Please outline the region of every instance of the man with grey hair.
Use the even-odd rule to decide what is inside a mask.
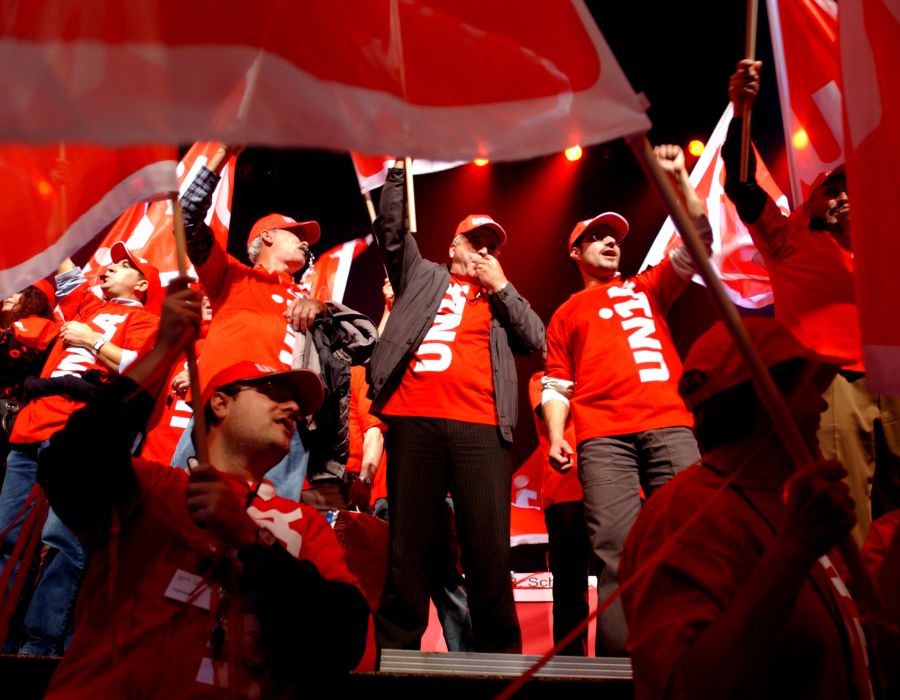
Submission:
[[[212,306],[214,315],[198,365],[201,387],[219,371],[239,361],[249,360],[284,370],[291,368],[296,331],[304,333],[314,320],[326,312],[325,303],[309,298],[292,277],[306,265],[310,245],[320,238],[320,228],[316,221],[297,221],[286,215],[273,213],[259,219],[250,230],[247,249],[253,267],[249,267],[227,253],[204,220],[219,178],[219,172],[230,152],[223,144],[183,194],[181,201],[187,238],[188,253]],[[306,469],[307,455],[296,433],[291,452],[268,476],[283,497],[298,500]],[[175,466],[184,466],[191,449],[188,428],[172,459]]]

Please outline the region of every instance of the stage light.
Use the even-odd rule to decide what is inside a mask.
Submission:
[[[569,161],[574,162],[578,160],[582,157],[583,153],[582,149],[578,144],[569,148],[565,149],[565,156]]]
[[[705,144],[701,141],[697,139],[694,139],[689,142],[688,147],[688,151],[692,156],[698,157],[702,155],[705,149]]]
[[[54,189],[51,183],[45,179],[37,180],[37,189],[39,194],[43,197],[49,197],[53,193]]]
[[[806,148],[809,144],[809,138],[807,133],[804,128],[800,128],[793,134],[792,139],[793,146],[797,149],[801,149]]]
[[[477,158],[473,160],[474,164],[479,167],[483,167],[485,166],[490,162],[489,159],[483,158]]]

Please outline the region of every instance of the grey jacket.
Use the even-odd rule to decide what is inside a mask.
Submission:
[[[374,412],[378,412],[397,388],[414,354],[433,323],[442,298],[450,283],[449,267],[423,259],[413,236],[408,235],[405,223],[405,186],[404,169],[391,169],[381,195],[380,217],[374,222],[380,251],[395,293],[395,300],[390,318],[372,354],[367,373]],[[490,338],[491,366],[498,423],[503,438],[511,442],[518,411],[517,376],[513,353],[527,355],[542,349],[545,343],[545,325],[510,282],[502,291],[488,295],[492,316]]]

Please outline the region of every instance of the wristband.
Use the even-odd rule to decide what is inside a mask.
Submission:
[[[107,342],[107,340],[101,336],[98,340],[97,339],[91,347],[92,352],[95,356],[99,355],[101,349]]]

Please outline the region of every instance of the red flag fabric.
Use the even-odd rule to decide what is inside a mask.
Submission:
[[[309,296],[324,301],[331,301],[342,302],[348,279],[351,263],[373,243],[374,237],[370,234],[365,237],[352,240],[339,245],[332,248],[318,258],[305,272],[300,283],[301,288],[307,292]]]
[[[838,25],[838,6],[834,0],[768,0],[768,12],[790,169],[794,206],[805,200],[817,175],[843,162],[843,136],[841,110],[842,92],[837,41]]]
[[[178,274],[178,268],[173,227],[173,215],[171,199],[149,203],[138,203],[122,214],[112,227],[91,258],[88,268],[103,268],[110,263],[110,248],[117,242],[123,242],[128,249],[152,263],[160,272],[161,281],[164,286]],[[230,220],[236,156],[232,156],[221,171],[221,179],[213,195],[213,200],[205,220],[223,246],[227,246],[228,232]],[[193,180],[201,167],[211,159],[219,146],[218,142],[200,142],[194,143],[176,167],[178,193],[183,193]],[[188,261],[190,276],[197,277]]]
[[[369,156],[351,152],[351,156],[359,184],[361,193],[367,193],[384,185],[388,171],[395,159],[388,156]],[[422,175],[454,168],[462,165],[466,161],[455,161],[449,162],[415,159],[413,163],[413,175]]]
[[[211,138],[225,142],[349,149],[367,153],[399,153],[438,160],[519,159],[561,150],[575,143],[591,144],[650,129],[649,120],[582,0],[521,0],[513,6],[482,1],[314,0],[285,3],[212,2],[173,3],[156,0],[128,4],[113,0],[34,0],[5,7],[0,46],[9,69],[0,78],[4,100],[0,115],[0,131],[6,138],[36,142],[65,138],[107,143],[128,143],[154,140],[175,143]],[[198,66],[216,67],[199,73]]]
[[[131,147],[117,149],[78,144],[35,147],[18,144],[0,145],[0,239],[3,243],[0,253],[0,299],[54,272],[59,263],[74,253],[135,202],[159,196],[176,189],[175,175],[176,155],[174,148],[155,146]]]
[[[732,302],[746,308],[760,308],[774,302],[768,274],[745,226],[737,213],[736,208],[724,192],[725,173],[720,152],[732,117],[732,107],[730,103],[710,137],[703,154],[693,169],[690,179],[700,198],[705,202],[713,233],[712,261]],[[642,265],[642,270],[661,261],[681,241],[673,222],[669,217],[661,228]],[[787,200],[770,174],[758,152],[756,152],[758,182],[784,212],[788,213]],[[696,274],[693,281],[703,285],[703,279]]]
[[[845,101],[847,171],[852,205],[852,232],[857,295],[866,370],[866,385],[870,390],[900,396],[900,325],[897,321],[896,303],[900,296],[900,278],[897,273],[897,262],[900,257],[900,238],[897,234],[894,210],[900,183],[897,165],[900,160],[900,93],[897,89],[897,76],[900,72],[900,9],[896,2],[888,3],[881,0],[841,0],[840,31],[840,49]]]

